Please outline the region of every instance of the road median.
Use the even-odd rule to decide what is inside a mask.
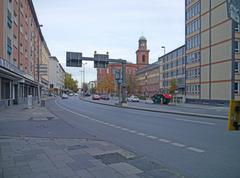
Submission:
[[[190,116],[206,118],[217,119],[222,120],[226,120],[229,119],[225,116],[215,115],[207,114],[193,113],[189,112],[173,111],[160,110],[147,108],[139,107],[135,107],[131,106],[123,107],[121,105],[105,103],[94,101],[82,98],[79,98],[82,100],[86,102],[87,102],[103,105],[115,107],[128,109],[137,110],[152,112],[162,113],[169,114],[174,114],[179,115]]]

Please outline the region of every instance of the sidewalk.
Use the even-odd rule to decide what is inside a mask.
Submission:
[[[171,171],[161,164],[153,162],[143,157],[140,157],[133,153],[123,149],[111,143],[100,140],[95,140],[85,133],[80,132],[75,130],[52,114],[45,108],[41,108],[35,104],[33,109],[27,109],[23,106],[18,106],[9,108],[0,112],[0,178],[88,178],[131,178],[146,177],[153,178],[157,176],[164,177],[181,177],[180,175]],[[54,130],[60,126],[60,131],[54,131],[50,124],[54,124]],[[11,129],[13,124],[15,130]]]
[[[128,106],[125,108],[128,109],[142,110],[144,111],[157,112],[161,113],[174,114],[190,116],[201,117],[207,118],[218,119],[227,120],[228,118],[228,108],[226,107],[207,106],[205,105],[186,104],[176,105],[159,105],[148,102],[145,102],[141,101],[139,102],[128,102]],[[111,106],[118,107],[120,107],[115,104],[119,101],[117,100],[111,100],[105,101],[107,100],[91,100],[91,98],[82,98],[84,101],[96,103]]]

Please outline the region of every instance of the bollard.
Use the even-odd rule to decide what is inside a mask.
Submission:
[[[27,97],[28,109],[32,109],[33,104],[32,95],[28,95]]]
[[[45,107],[45,100],[43,98],[41,101],[41,107]]]

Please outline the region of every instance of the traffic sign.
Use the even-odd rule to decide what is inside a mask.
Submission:
[[[227,6],[228,11],[228,15],[230,19],[231,17],[236,23],[240,24],[240,0],[227,0],[228,8]]]
[[[72,52],[67,52],[66,55],[66,66],[69,67],[82,67],[82,53]]]

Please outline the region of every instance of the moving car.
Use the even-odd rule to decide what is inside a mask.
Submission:
[[[133,96],[133,94],[131,97],[127,98],[127,101],[130,102],[139,102],[139,98],[137,96]]]
[[[92,100],[100,100],[100,96],[95,94],[93,95],[92,96]]]
[[[74,96],[74,94],[72,93],[67,94],[70,96]]]

